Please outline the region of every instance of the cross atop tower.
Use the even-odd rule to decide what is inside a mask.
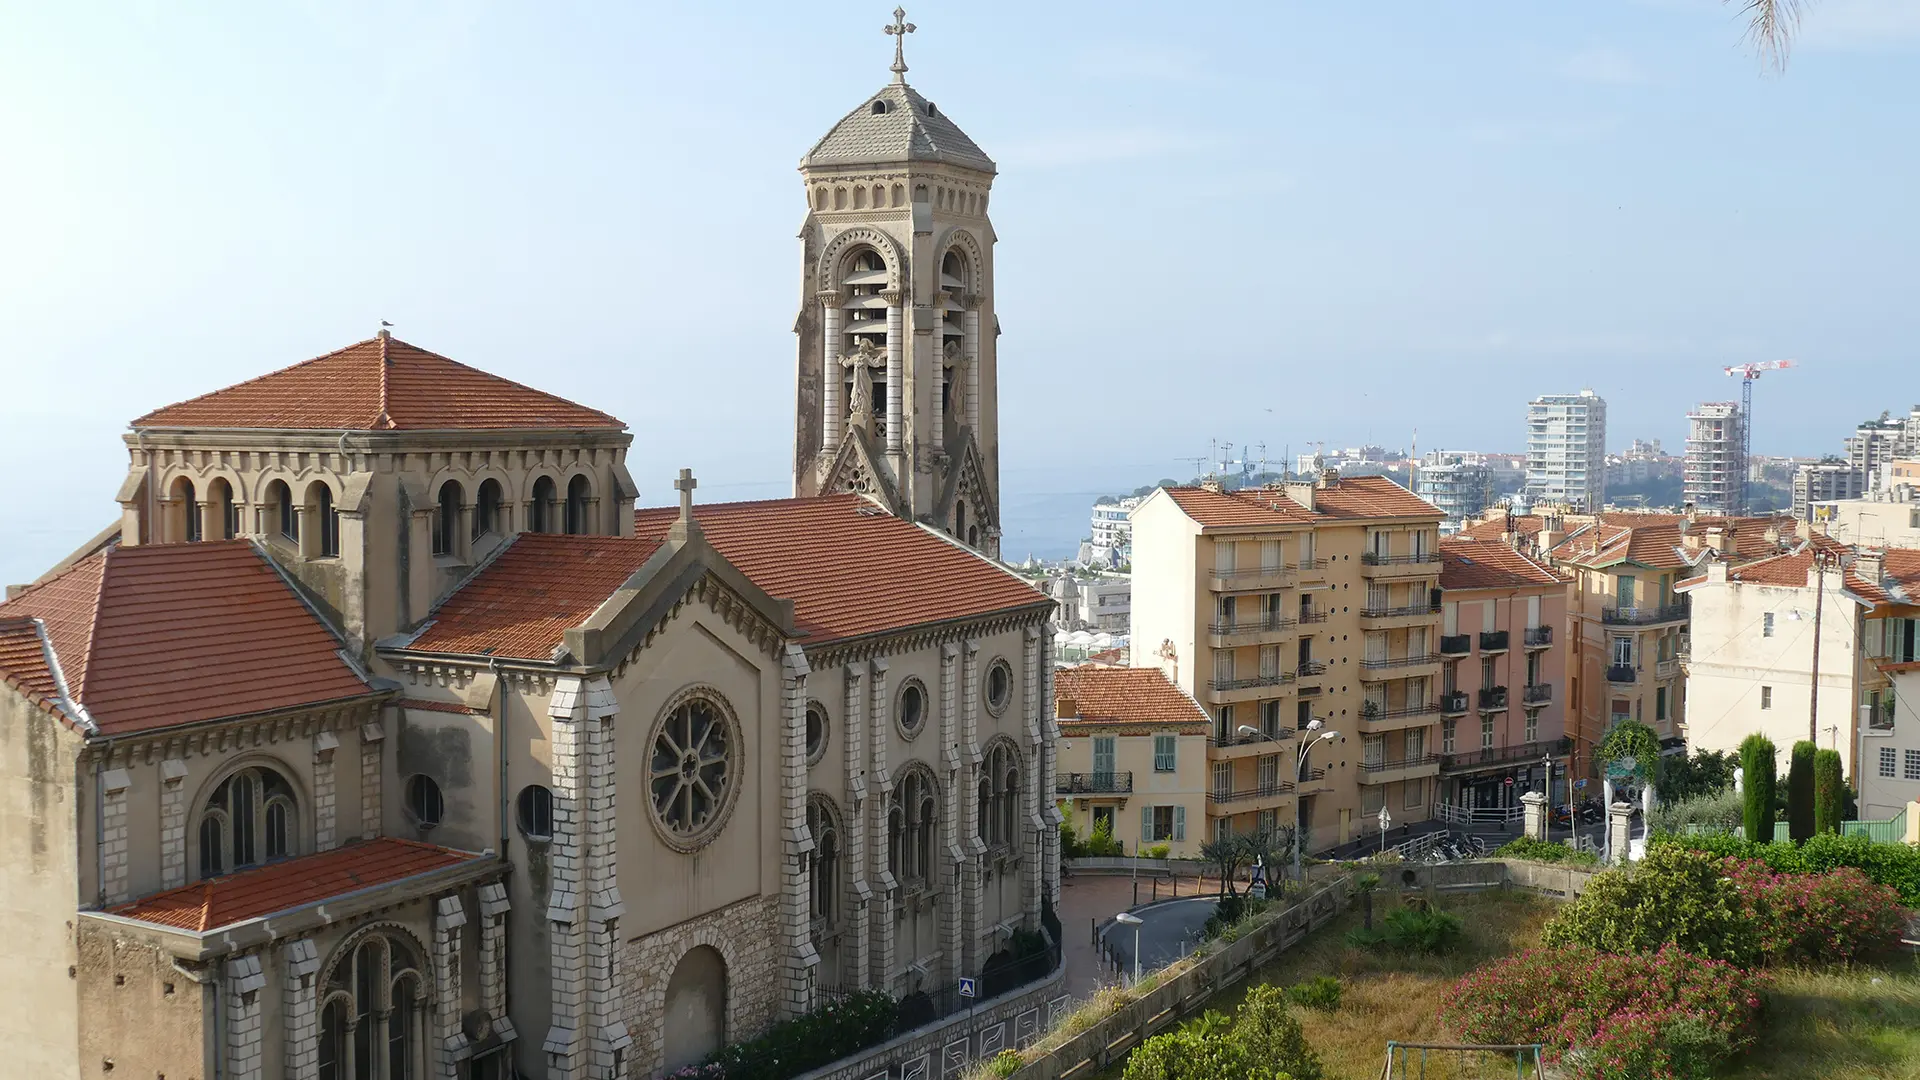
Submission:
[[[897,7],[894,12],[894,22],[884,27],[884,32],[895,39],[895,56],[891,69],[894,74],[894,82],[904,84],[904,76],[908,69],[904,60],[903,49],[905,35],[917,30],[914,24],[906,22],[904,8]]]
[[[682,521],[692,520],[693,493],[697,486],[697,482],[690,469],[682,468],[673,486],[680,492],[680,501],[681,505],[680,516]]]

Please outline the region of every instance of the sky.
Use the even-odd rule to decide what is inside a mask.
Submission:
[[[1049,4],[934,0],[910,8],[909,79],[993,157],[1004,504],[1012,555],[1032,508],[1191,473],[1213,438],[1263,446],[1272,460],[1315,443],[1521,450],[1527,399],[1591,386],[1609,401],[1611,447],[1655,436],[1677,451],[1691,405],[1738,394],[1722,365],[1792,357],[1802,366],[1756,386],[1756,453],[1834,452],[1857,421],[1917,400],[1920,7],[1912,0],[1814,0],[1785,74],[1771,74],[1745,42],[1737,11],[1715,0]],[[114,519],[132,416],[370,337],[383,318],[412,343],[611,412],[629,422],[643,503],[669,502],[675,469],[693,467],[710,499],[780,496],[789,488],[802,191],[795,165],[813,141],[891,77],[884,2],[660,4],[36,2],[0,0],[0,581],[27,581]]]

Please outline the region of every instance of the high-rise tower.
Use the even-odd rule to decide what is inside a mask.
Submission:
[[[796,393],[795,493],[803,496],[850,490],[870,495],[899,516],[935,525],[983,552],[998,556],[999,536],[996,346],[992,260],[994,236],[986,208],[996,165],[941,110],[906,83],[902,42],[914,28],[899,9],[885,32],[895,37],[894,79],[838,122],[800,161],[809,209],[802,230],[802,279]]]

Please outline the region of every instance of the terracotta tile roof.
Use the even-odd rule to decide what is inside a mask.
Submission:
[[[464,863],[488,860],[492,858],[398,838],[383,837],[188,885],[107,910],[111,914],[183,930],[202,932],[315,904],[347,894]]]
[[[1280,491],[1263,488],[1242,489],[1230,492],[1198,487],[1179,487],[1163,489],[1187,515],[1203,527],[1219,527],[1312,524],[1318,517],[1289,499]]]
[[[566,630],[580,625],[658,549],[661,539],[523,533],[440,606],[425,629],[407,648],[417,651],[549,660]]]
[[[1603,523],[1594,523],[1575,530],[1548,554],[1555,561],[1596,568],[1627,562],[1655,569],[1679,569],[1693,565],[1686,552],[1680,526],[1672,523],[1633,527],[1614,526]]]
[[[49,712],[59,713],[59,690],[57,680],[47,662],[47,648],[40,624],[30,619],[0,621],[0,680],[38,707]]]
[[[1441,518],[1441,511],[1412,492],[1383,476],[1339,477],[1334,483],[1317,488],[1314,493],[1314,510],[1324,516],[1338,518]]]
[[[399,698],[393,703],[407,709],[467,715],[473,715],[476,711],[463,704],[413,698]]]
[[[1844,588],[1873,607],[1891,604],[1912,604],[1920,599],[1920,549],[1886,549],[1883,553],[1883,568],[1877,580],[1869,580],[1860,573],[1859,564],[1850,560],[1855,549],[1823,537],[1816,537],[1786,554],[1752,561],[1729,569],[1728,582],[1806,589],[1816,555],[1821,552],[1840,554],[1849,558],[1844,575]],[[1689,589],[1708,582],[1708,577],[1703,573],[1679,583],[1676,588]]]
[[[1130,649],[1126,647],[1118,647],[1090,653],[1086,658],[1086,663],[1103,666],[1128,666],[1130,655]]]
[[[563,428],[624,429],[624,423],[606,414],[490,374],[395,339],[376,337],[241,383],[147,413],[131,423],[135,427],[397,430]]]
[[[1527,588],[1543,586],[1564,586],[1565,578],[1497,539],[1485,541],[1455,537],[1442,540],[1438,548],[1442,559],[1440,586],[1445,589]]]
[[[1055,709],[1064,730],[1076,724],[1147,724],[1195,728],[1202,734],[1210,728],[1206,711],[1190,696],[1171,683],[1160,669],[1083,666],[1057,669],[1054,680]]]
[[[1501,540],[1510,533],[1516,535],[1531,535],[1539,533],[1545,526],[1544,518],[1533,515],[1522,515],[1508,518],[1498,517],[1468,526],[1457,535],[1477,540]]]
[[[38,617],[44,621],[71,696],[85,708],[101,734],[114,735],[366,695],[370,688],[340,655],[338,640],[248,541],[219,542],[110,548],[79,562],[61,575],[0,605],[0,618]]]
[[[802,645],[888,632],[921,625],[1053,604],[1040,590],[993,562],[918,525],[888,515],[858,495],[845,495],[696,506],[695,517],[708,542],[765,593],[791,602]],[[637,537],[657,542],[679,515],[676,507],[638,510],[635,517]]]

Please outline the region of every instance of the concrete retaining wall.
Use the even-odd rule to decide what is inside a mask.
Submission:
[[[1065,966],[1061,963],[1050,976],[978,1004],[970,1013],[959,1013],[901,1035],[867,1051],[801,1075],[794,1080],[940,1080],[960,1076],[976,1061],[990,1058],[1004,1049],[1030,1046],[1064,1014],[1071,1002],[1064,989]]]

